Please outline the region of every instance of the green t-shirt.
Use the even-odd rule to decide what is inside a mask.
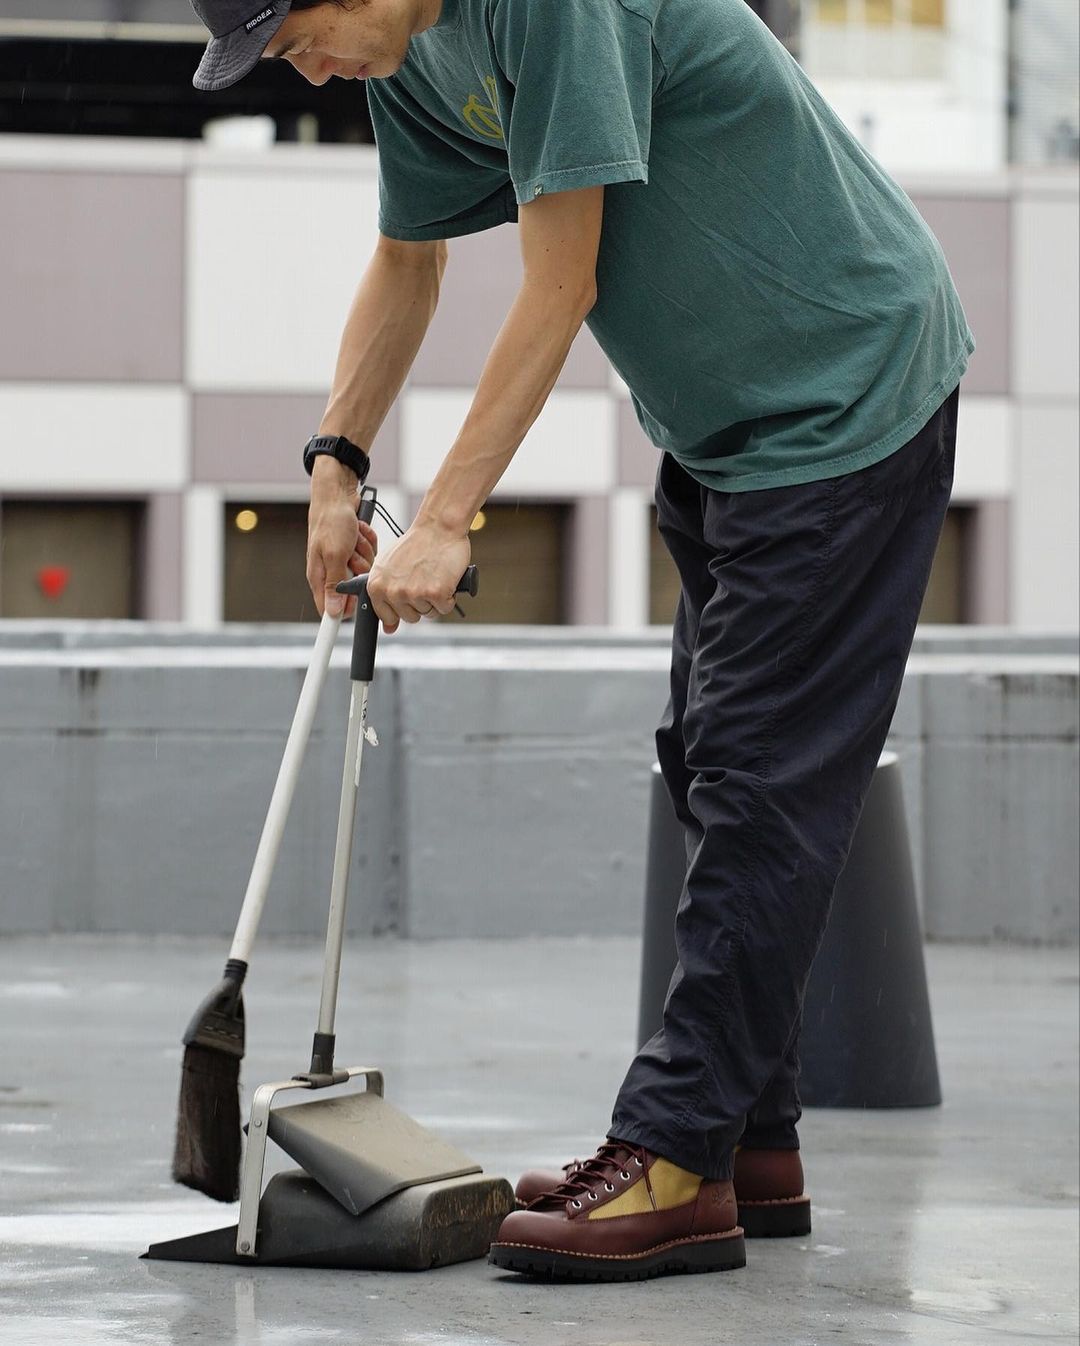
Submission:
[[[598,296],[586,322],[629,389],[643,431],[704,484],[727,492],[769,488],[832,477],[876,463],[913,437],[958,383],[975,346],[939,246],[908,198],[844,127],[787,52],[743,0],[444,0],[439,22],[413,39],[398,74],[366,85],[379,151],[381,232],[403,240],[449,238],[517,219],[517,207],[544,193],[607,185],[597,269]]]

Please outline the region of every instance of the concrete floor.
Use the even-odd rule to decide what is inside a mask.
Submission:
[[[939,1343],[957,1346],[1077,1340],[1077,951],[932,946],[928,959],[945,1104],[941,1109],[895,1112],[808,1111],[801,1130],[816,1230],[809,1239],[749,1243],[745,1270],[626,1286],[554,1287],[504,1276],[480,1262],[420,1275],[238,1269],[141,1262],[136,1256],[151,1241],[225,1224],[230,1211],[168,1183],[182,1025],[217,975],[223,951],[214,943],[101,938],[34,938],[0,942],[0,1342],[5,1346],[311,1345],[418,1346],[672,1346]],[[566,941],[400,943],[348,949],[339,1030],[341,1060],[372,1060],[386,1069],[388,1097],[478,1157],[488,1170],[516,1176],[522,1167],[592,1152],[632,1048],[638,951],[635,941]],[[304,1067],[318,988],[320,949],[268,943],[257,951],[247,997],[250,1048],[242,1072],[246,1087]]]

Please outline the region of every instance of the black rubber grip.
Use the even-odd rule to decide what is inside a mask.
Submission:
[[[470,565],[464,573],[454,593],[465,593],[472,597],[476,597],[479,591],[479,573],[477,565]]]
[[[475,597],[479,591],[479,575],[478,566],[470,565],[463,574],[456,588],[454,593],[463,593]],[[365,594],[369,575],[365,573],[348,579],[337,584],[336,592],[350,596],[358,596]]]
[[[341,582],[335,587],[338,593],[357,597],[354,627],[350,676],[353,681],[372,682],[379,631],[379,620],[368,597],[367,586],[369,576],[365,573]],[[478,566],[470,565],[464,573],[454,593],[465,593],[475,597],[479,589]]]

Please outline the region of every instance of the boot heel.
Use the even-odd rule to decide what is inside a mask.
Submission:
[[[743,1232],[728,1235],[720,1239],[680,1245],[676,1254],[672,1254],[667,1264],[670,1269],[689,1273],[718,1271],[742,1268],[747,1264]]]
[[[747,1238],[767,1238],[805,1236],[811,1232],[811,1210],[809,1197],[802,1196],[797,1198],[758,1202],[740,1202],[738,1208],[738,1221]]]

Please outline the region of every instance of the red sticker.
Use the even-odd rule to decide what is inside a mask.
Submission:
[[[46,566],[39,569],[37,573],[37,582],[44,596],[51,601],[56,601],[62,596],[69,583],[71,572],[68,567],[60,566]]]

